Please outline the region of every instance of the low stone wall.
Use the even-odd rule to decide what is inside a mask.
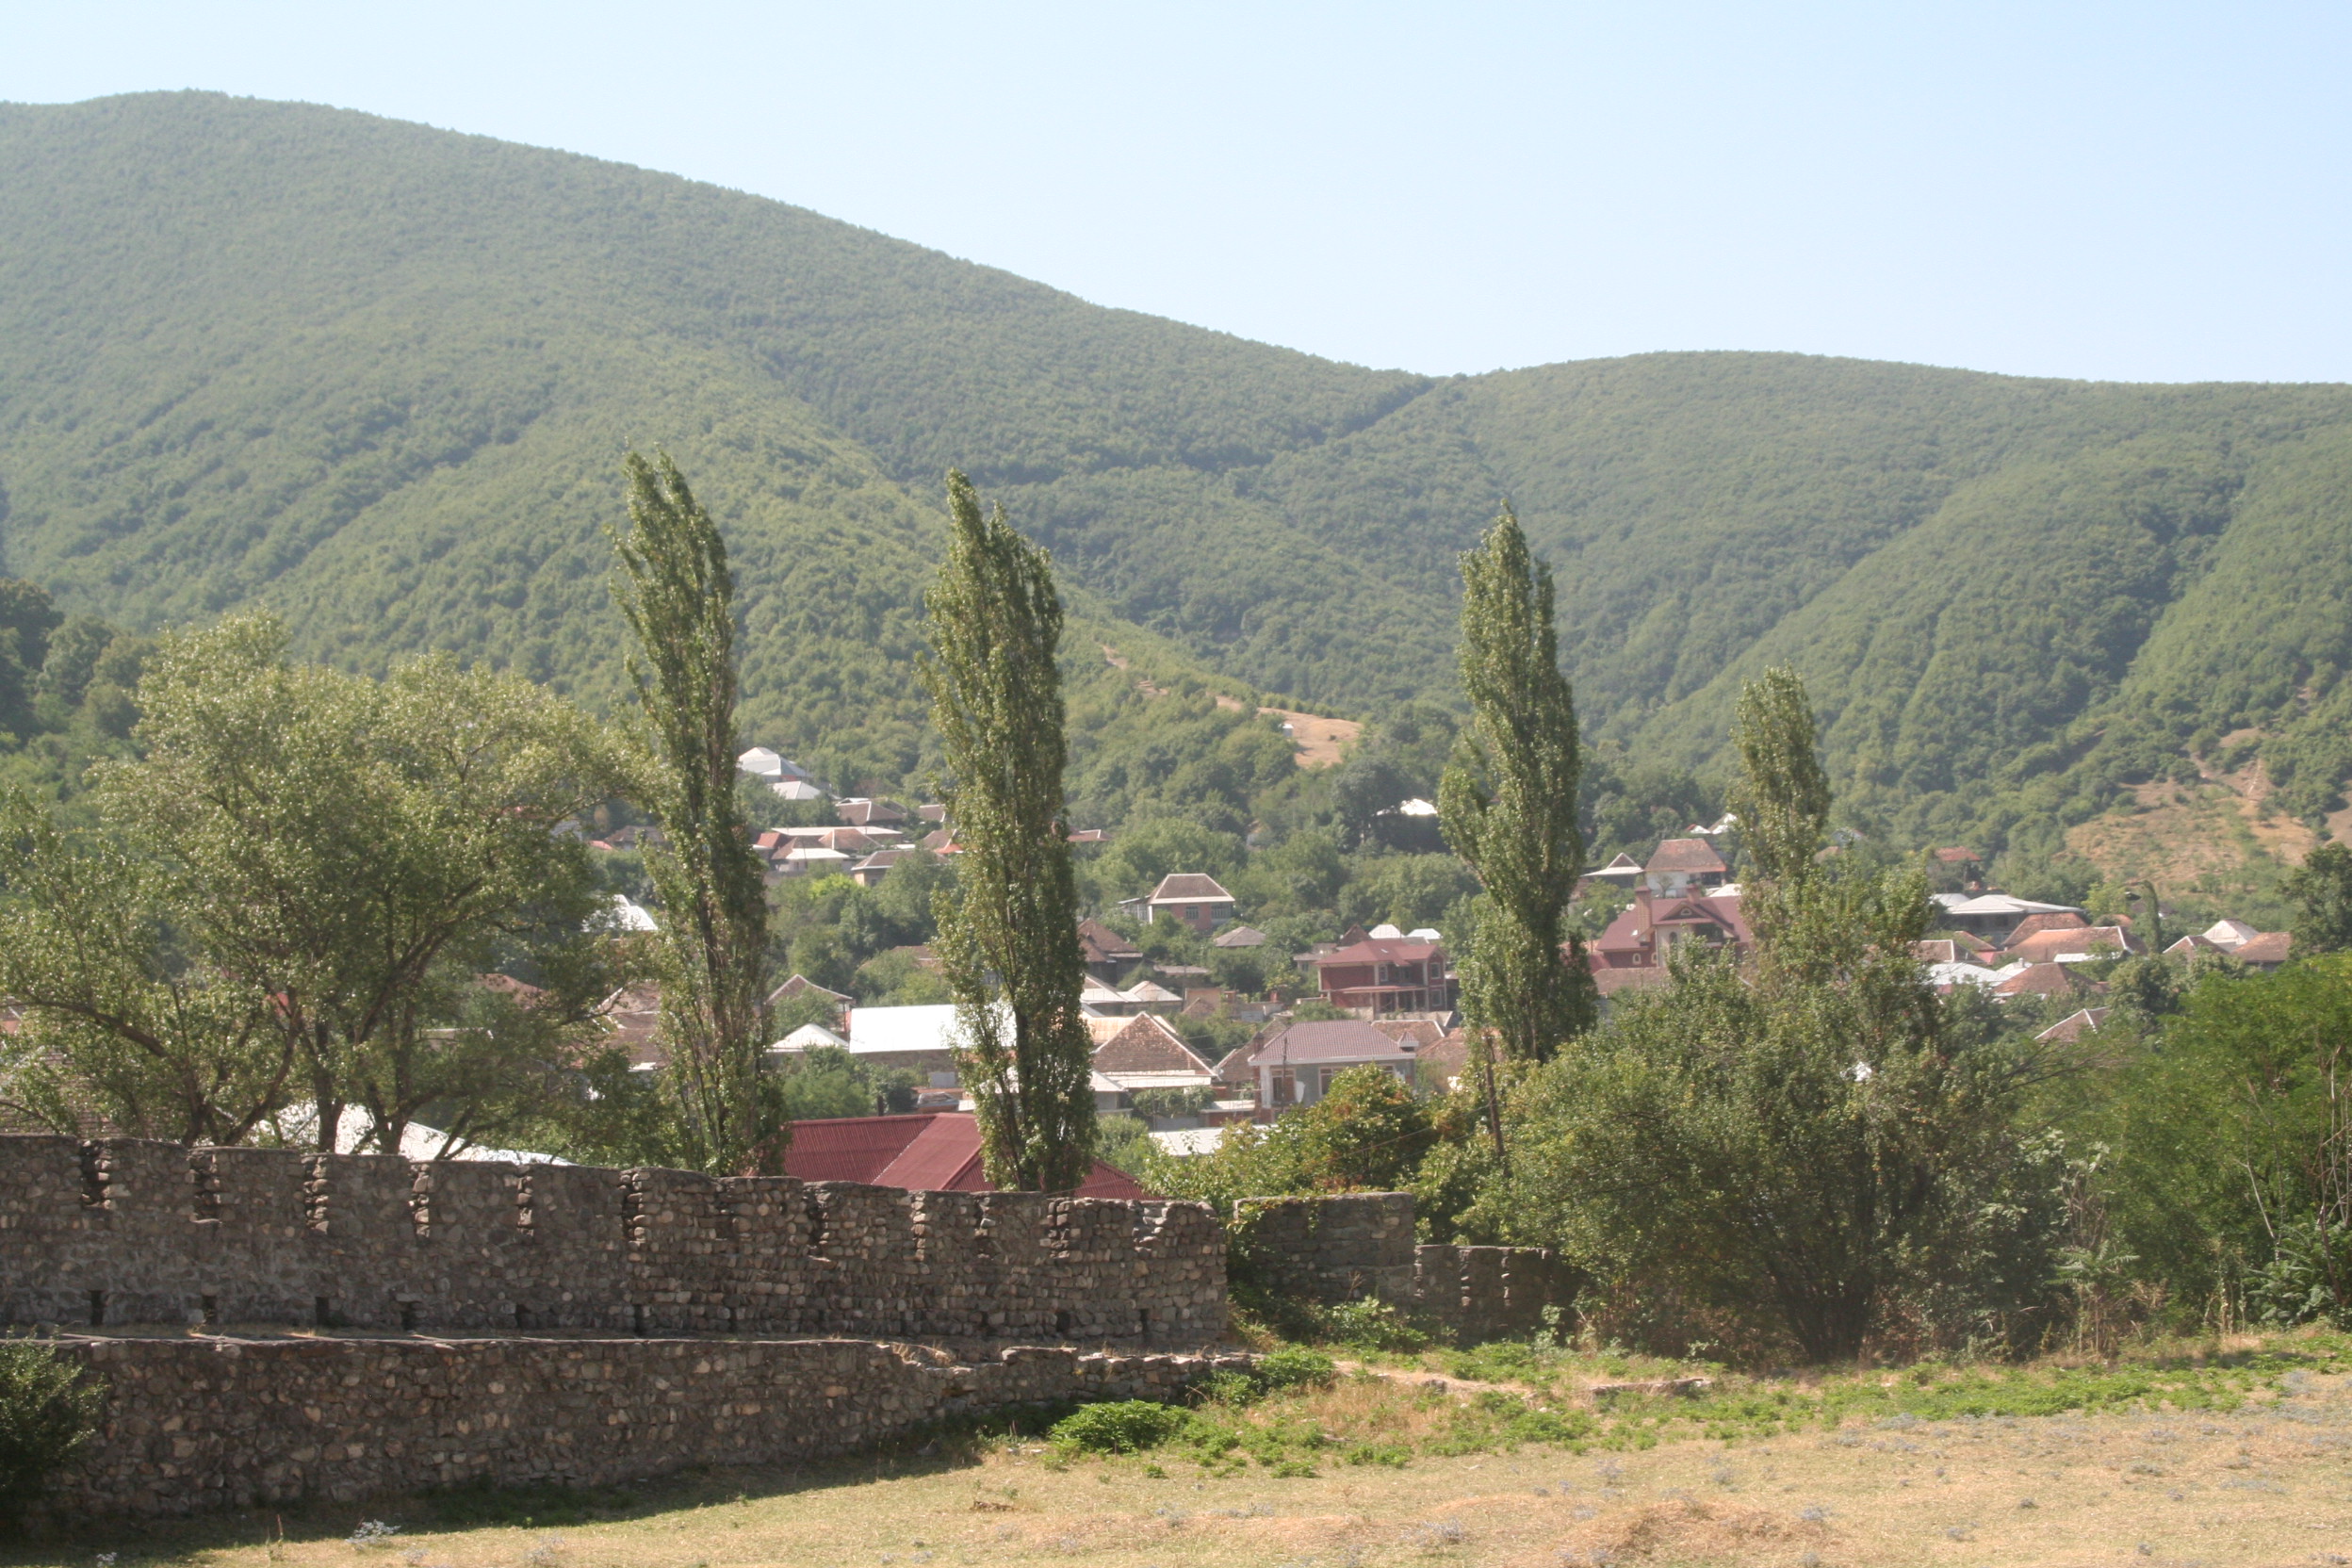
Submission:
[[[1571,1310],[1579,1285],[1576,1273],[1549,1250],[1415,1244],[1415,1200],[1408,1193],[1371,1193],[1315,1198],[1251,1199],[1235,1203],[1235,1219],[1259,1281],[1277,1292],[1327,1304],[1374,1298],[1436,1321],[1463,1342],[1528,1337],[1545,1329],[1544,1309]]]
[[[53,1481],[52,1510],[158,1514],[310,1500],[355,1501],[370,1494],[470,1482],[611,1484],[702,1465],[763,1465],[836,1456],[941,1416],[1032,1403],[1169,1396],[1217,1370],[1248,1366],[1245,1354],[1084,1354],[1067,1348],[1016,1348],[967,1362],[927,1348],[842,1340],[287,1338],[275,1340],[88,1338],[60,1343],[106,1382],[104,1433],[76,1469]]]
[[[644,1334],[714,1332],[891,1338],[1129,1340],[1199,1346],[1225,1328],[1224,1246],[1217,1220],[1201,1203],[1086,1200],[1039,1194],[918,1191],[779,1178],[716,1179],[673,1170],[455,1162],[11,1135],[0,1137],[0,1323],[27,1326],[286,1326],[400,1331],[562,1330]]]

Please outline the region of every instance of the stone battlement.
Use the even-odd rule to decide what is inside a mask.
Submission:
[[[1226,1281],[1222,1230],[1204,1204],[1093,1200],[1035,1194],[918,1191],[769,1177],[716,1179],[674,1170],[459,1162],[41,1136],[0,1135],[0,1323],[67,1328],[146,1325],[282,1325],[445,1332],[486,1329],[643,1335],[710,1333],[872,1338],[1209,1342],[1224,1331]]]
[[[1327,1304],[1372,1298],[1437,1321],[1465,1343],[1526,1337],[1546,1331],[1545,1308],[1572,1309],[1579,1282],[1576,1274],[1556,1253],[1544,1249],[1415,1244],[1415,1200],[1410,1193],[1357,1193],[1327,1197],[1250,1199],[1235,1203],[1235,1219],[1260,1282],[1282,1294]]]

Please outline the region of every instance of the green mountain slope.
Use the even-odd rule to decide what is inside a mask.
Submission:
[[[618,630],[602,591],[622,445],[666,442],[730,526],[743,575],[750,727],[847,776],[913,769],[923,740],[909,668],[942,468],[959,464],[1056,551],[1090,638],[1170,676],[1195,672],[1373,717],[1407,697],[1450,699],[1455,556],[1509,496],[1560,572],[1565,650],[1593,732],[1680,765],[1715,766],[1736,682],[1767,662],[1793,660],[1814,684],[1854,806],[1910,838],[2047,827],[2249,728],[2300,812],[2324,811],[2346,774],[2346,608],[2352,604],[2352,390],[2335,386],[2111,386],[1772,354],[1664,354],[1443,380],[1359,368],[1114,309],[761,199],[588,159],[310,106],[162,94],[0,111],[0,563],[48,586],[66,607],[144,627],[258,601],[280,607],[310,648],[365,666],[421,646],[456,646],[604,699],[616,690]]]

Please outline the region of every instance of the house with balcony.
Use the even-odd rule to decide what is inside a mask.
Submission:
[[[1450,1012],[1456,1002],[1456,988],[1442,943],[1433,932],[1396,937],[1370,937],[1327,953],[1306,956],[1302,961],[1315,969],[1320,996],[1332,1005],[1376,1018],[1393,1014]]]

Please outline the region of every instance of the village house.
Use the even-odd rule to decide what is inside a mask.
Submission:
[[[1752,936],[1741,914],[1738,886],[1727,881],[1728,869],[1711,845],[1701,839],[1666,840],[1642,871],[1642,886],[1634,891],[1631,906],[1621,911],[1588,949],[1588,960],[1602,996],[1664,984],[1668,955],[1677,943],[1690,941],[1744,955],[1752,947]]]
[[[1376,1017],[1392,1014],[1450,1011],[1455,1003],[1455,985],[1442,942],[1435,931],[1421,930],[1405,936],[1391,926],[1381,926],[1368,937],[1330,952],[1302,956],[1302,961],[1315,970],[1319,993],[1331,1005]]]
[[[1701,838],[1664,840],[1642,870],[1643,885],[1653,897],[1677,897],[1697,890],[1713,889],[1730,882],[1729,868],[1713,846]]]
[[[1106,984],[1116,981],[1126,967],[1140,962],[1144,955],[1133,942],[1095,920],[1086,919],[1079,923],[1077,932],[1086,969],[1090,975]]]
[[[1409,1034],[1402,1038],[1364,1020],[1293,1022],[1278,1030],[1252,1050],[1241,1067],[1254,1078],[1257,1121],[1269,1122],[1282,1110],[1317,1102],[1345,1070],[1368,1064],[1392,1071],[1409,1085],[1415,1085],[1417,1039]],[[1220,1062],[1219,1073],[1233,1070]]]
[[[1184,924],[1203,936],[1211,935],[1217,926],[1233,916],[1235,900],[1209,874],[1178,873],[1166,875],[1152,892],[1140,900],[1122,901],[1122,906],[1140,902],[1143,921],[1151,924],[1165,916]]]

